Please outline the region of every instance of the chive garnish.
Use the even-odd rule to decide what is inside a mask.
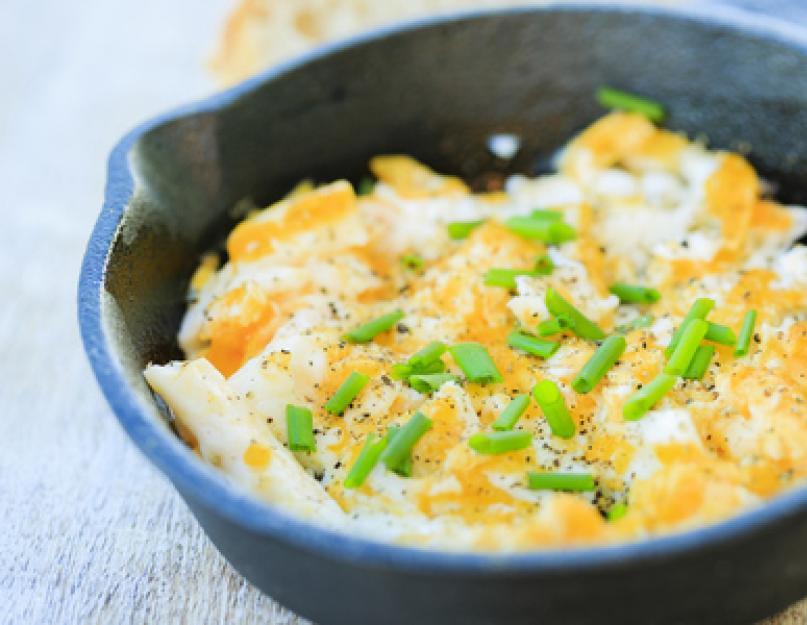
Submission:
[[[421,256],[414,254],[405,254],[400,259],[401,264],[406,268],[415,271],[419,271],[423,269],[425,261]]]
[[[313,433],[313,417],[311,411],[307,408],[288,404],[286,407],[286,419],[288,447],[293,451],[307,451],[312,452],[316,450],[316,445]]]
[[[344,482],[344,487],[348,489],[356,488],[362,485],[372,470],[378,462],[380,456],[387,444],[387,438],[380,438],[372,431],[368,436],[359,455],[347,475]]]
[[[526,217],[522,216],[520,217],[511,217],[505,221],[505,226],[515,233],[525,238],[537,240],[550,244],[558,244],[575,239],[577,235],[576,231],[574,227],[562,221],[550,220],[544,218]]]
[[[704,376],[707,368],[715,351],[715,347],[711,345],[700,345],[694,355],[687,369],[684,373],[682,377],[686,379],[694,379],[701,380]]]
[[[665,108],[658,102],[623,91],[612,87],[604,86],[597,90],[597,100],[604,108],[614,109],[637,113],[643,115],[653,122],[659,123],[663,121],[666,115]]]
[[[628,505],[624,502],[618,502],[613,505],[607,512],[607,520],[610,522],[614,522],[620,519],[626,515],[628,510]]]
[[[403,380],[407,380],[412,374],[412,367],[405,363],[397,363],[393,364],[390,370],[390,374],[393,379]]]
[[[528,472],[528,485],[530,489],[537,490],[571,491],[578,492],[594,491],[596,487],[593,475],[589,473],[559,472]]]
[[[548,379],[544,379],[533,388],[533,395],[545,416],[553,434],[561,438],[569,439],[574,435],[576,428],[565,404],[564,398],[556,384]]]
[[[559,211],[554,210],[540,209],[536,209],[531,212],[529,216],[534,219],[542,219],[548,221],[561,221],[563,217],[563,213]]]
[[[706,340],[725,345],[734,345],[737,341],[736,337],[733,331],[728,326],[708,322],[708,328],[704,338]]]
[[[513,398],[504,410],[503,410],[492,424],[493,430],[501,431],[512,430],[518,420],[526,410],[529,405],[530,399],[529,394],[520,394]]]
[[[449,348],[450,353],[469,381],[484,384],[495,382],[501,382],[503,379],[495,364],[486,349],[478,343],[469,342],[456,344]]]
[[[440,358],[447,348],[445,344],[437,341],[433,341],[411,356],[406,362],[393,365],[391,369],[391,376],[396,379],[404,380],[420,392],[430,392],[432,384],[436,383],[443,384],[436,378],[419,379],[412,383],[412,377],[416,375],[421,376],[429,376],[441,374],[445,371],[445,364]]]
[[[356,192],[358,196],[365,196],[369,195],[373,192],[375,185],[375,181],[370,176],[366,176],[361,178],[358,184]]]
[[[636,329],[649,327],[654,321],[654,316],[650,314],[646,314],[636,318],[630,322],[616,327],[614,331],[624,334]]]
[[[447,350],[447,346],[443,343],[438,341],[432,341],[423,348],[414,354],[407,360],[407,364],[416,369],[421,369],[430,365],[439,360],[443,353]]]
[[[657,302],[661,296],[660,292],[654,288],[640,286],[623,283],[615,283],[609,288],[610,292],[618,297],[621,303],[638,304],[649,304]]]
[[[413,461],[410,453],[398,467],[392,470],[399,475],[406,477],[411,477],[413,468]]]
[[[447,224],[447,228],[450,238],[457,240],[466,239],[472,231],[484,223],[483,219],[478,221],[460,222],[454,222]]]
[[[392,328],[403,318],[404,314],[402,310],[395,310],[370,321],[346,333],[343,338],[348,341],[354,343],[364,343],[372,341],[378,335]]]
[[[446,368],[445,363],[441,360],[437,360],[426,365],[419,367],[414,367],[407,363],[396,363],[391,368],[391,378],[408,381],[411,376],[416,374],[423,375],[443,373]]]
[[[553,341],[549,341],[542,339],[517,331],[511,331],[507,338],[507,342],[508,346],[545,359],[551,357],[558,349],[561,343]]]
[[[644,416],[674,385],[676,381],[676,376],[662,373],[655,378],[632,395],[623,406],[623,418],[630,421],[637,420]]]
[[[426,394],[437,390],[445,383],[451,381],[457,381],[457,376],[447,373],[434,373],[432,374],[416,374],[410,375],[408,381],[410,386],[418,392]]]
[[[390,470],[395,470],[406,460],[415,444],[432,426],[432,421],[421,412],[419,410],[390,438],[386,447],[381,454],[380,459]]]
[[[530,446],[532,442],[532,434],[528,432],[519,430],[510,430],[508,431],[500,431],[488,433],[478,433],[474,434],[470,437],[468,442],[470,447],[479,453],[489,455],[498,455],[512,451],[516,451],[524,449]]]
[[[590,392],[607,372],[617,361],[626,348],[626,339],[620,335],[612,335],[605,340],[581,369],[572,383],[572,388],[577,392],[583,394]]]
[[[535,270],[523,269],[491,268],[486,273],[484,277],[484,284],[488,286],[496,286],[505,288],[511,290],[515,290],[517,286],[516,279],[519,276],[535,276],[539,275]]]
[[[757,317],[757,310],[750,310],[745,313],[735,351],[735,356],[745,356],[748,352],[750,347],[750,343],[754,333],[754,329]]]
[[[537,327],[537,332],[539,336],[549,336],[560,333],[572,324],[564,324],[560,318],[552,318],[540,322]]]
[[[411,477],[412,473],[412,459],[411,452],[408,452],[405,457],[396,467],[387,467],[397,474],[406,477]],[[389,445],[389,443],[397,434],[400,431],[401,427],[397,425],[391,425],[388,429],[387,433],[384,438],[385,445]]]
[[[550,288],[546,291],[545,303],[550,313],[558,319],[560,323],[568,322],[570,324],[569,329],[579,337],[592,340],[599,340],[605,338],[605,333],[592,321],[565,299],[554,289]]]
[[[675,349],[688,322],[697,319],[705,319],[715,304],[714,300],[707,298],[699,298],[693,304],[679,327],[674,333],[669,344],[665,350],[665,355],[668,359]]]
[[[543,254],[538,256],[535,262],[535,272],[539,275],[550,275],[555,267],[553,262],[551,258],[548,254]]]
[[[333,414],[341,415],[350,404],[369,381],[369,376],[358,372],[352,372],[339,387],[331,398],[324,405],[325,410]]]
[[[705,336],[709,326],[708,322],[702,319],[693,319],[687,323],[682,332],[678,343],[664,368],[664,373],[670,375],[675,375],[680,376],[687,370],[701,342]]]

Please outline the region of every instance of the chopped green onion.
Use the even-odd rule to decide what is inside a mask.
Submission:
[[[682,377],[686,379],[702,379],[715,351],[715,347],[711,345],[700,345],[698,348],[689,365]]]
[[[551,244],[558,244],[575,239],[577,235],[576,231],[574,227],[562,221],[554,221],[543,218],[525,217],[511,217],[505,221],[505,226],[515,233],[525,238],[537,240]]]
[[[537,332],[539,336],[549,336],[560,333],[572,324],[564,324],[560,318],[552,318],[540,322],[537,327]]]
[[[391,368],[391,376],[395,379],[407,380],[411,375],[418,374],[434,374],[444,372],[446,368],[445,363],[441,360],[436,360],[425,365],[416,367],[408,363],[400,363],[394,364]]]
[[[649,327],[654,321],[654,316],[650,314],[646,314],[636,318],[630,322],[616,327],[614,331],[621,333],[627,333],[633,330]]]
[[[734,345],[737,340],[735,334],[729,327],[722,325],[708,322],[708,328],[704,339],[725,345]]]
[[[469,446],[479,453],[489,455],[498,455],[512,451],[516,451],[524,449],[530,446],[532,442],[532,434],[525,431],[509,430],[511,431],[500,431],[489,433],[477,433],[472,435],[469,439]]]
[[[472,231],[484,223],[484,221],[480,220],[479,221],[459,222],[455,222],[447,224],[447,228],[450,238],[457,240],[464,239],[468,237]]]
[[[413,368],[409,365],[405,363],[397,363],[391,366],[390,374],[393,379],[406,380],[411,376],[413,372]]]
[[[493,429],[499,431],[511,430],[528,407],[530,402],[530,398],[528,394],[520,394],[513,398],[504,410],[503,410],[492,424]]]
[[[735,351],[735,356],[745,356],[748,352],[750,347],[750,343],[753,336],[757,316],[757,312],[754,310],[750,310],[745,313]]]
[[[622,303],[643,304],[649,304],[657,302],[661,296],[660,292],[656,288],[645,287],[623,283],[616,283],[610,286],[610,292],[618,297]]]
[[[414,367],[412,371],[412,375],[428,375],[445,373],[446,365],[442,360],[439,359],[422,366]]]
[[[553,355],[560,346],[559,342],[543,340],[518,331],[513,331],[508,334],[507,341],[508,346],[545,359]]]
[[[553,434],[561,438],[570,439],[574,434],[576,429],[564,401],[563,396],[556,384],[545,378],[534,387],[533,394],[545,416]]]
[[[404,463],[416,443],[432,426],[432,421],[421,412],[419,411],[412,416],[410,420],[391,436],[386,447],[381,454],[380,459],[390,470],[394,470]]]
[[[358,457],[345,478],[344,487],[348,489],[356,488],[362,485],[372,470],[378,462],[380,456],[388,442],[386,438],[380,438],[372,431],[367,438]]]
[[[432,341],[423,348],[414,354],[407,360],[407,364],[416,369],[421,369],[430,365],[439,360],[443,353],[447,350],[447,346],[443,343],[438,341]]]
[[[437,360],[426,365],[419,367],[414,367],[407,363],[400,363],[394,364],[391,368],[391,378],[402,380],[409,384],[412,375],[425,375],[440,374],[444,372],[446,368],[445,363],[441,360]]]
[[[404,477],[411,477],[413,469],[413,461],[410,453],[395,469],[391,469],[396,473]]]
[[[401,263],[404,267],[414,271],[420,271],[424,267],[425,261],[422,256],[414,254],[405,254],[400,259]]]
[[[614,522],[620,519],[626,515],[628,511],[628,505],[624,502],[617,502],[608,510],[607,517],[608,522]]]
[[[534,219],[541,219],[549,221],[560,221],[563,217],[563,213],[559,211],[553,210],[540,209],[536,209],[530,213],[530,217]]]
[[[673,353],[670,357],[664,369],[664,374],[675,375],[682,375],[688,368],[696,352],[708,329],[708,322],[702,319],[694,319],[687,324]]]
[[[412,458],[411,452],[406,455],[404,460],[400,464],[395,467],[387,467],[395,473],[404,477],[411,477],[412,473]],[[397,425],[391,425],[388,430],[383,440],[385,441],[385,445],[388,445],[390,441],[394,438],[401,428]]]
[[[313,417],[311,412],[308,408],[287,404],[286,409],[287,438],[289,448],[293,451],[307,451],[312,452],[316,450],[316,444],[313,432]]]
[[[612,335],[605,340],[581,369],[572,383],[572,388],[579,393],[589,393],[607,372],[617,361],[626,348],[626,342],[624,337],[620,335]]]
[[[364,343],[372,341],[374,337],[392,328],[403,318],[404,314],[402,310],[396,310],[370,321],[346,333],[343,338],[348,341],[354,343]]]
[[[658,123],[663,121],[666,116],[665,108],[658,102],[610,87],[604,86],[597,91],[597,100],[605,108],[621,110],[640,114],[645,116],[651,121]]]
[[[404,461],[398,466],[390,469],[396,473],[405,477],[411,477],[411,453],[406,456]],[[399,425],[392,425],[388,427],[387,432],[383,438],[384,443],[384,447],[388,446],[390,442],[401,429]]]
[[[501,382],[503,379],[495,364],[486,349],[478,343],[469,342],[452,345],[448,350],[469,381],[484,384],[495,382]]]
[[[536,259],[534,267],[535,267],[535,272],[539,275],[550,275],[554,269],[554,264],[551,258],[548,254],[542,254]]]
[[[336,391],[332,397],[325,403],[324,408],[329,412],[333,414],[341,415],[350,404],[369,381],[369,376],[358,372],[352,372]]]
[[[435,373],[433,374],[414,374],[409,377],[408,381],[410,386],[418,392],[426,394],[439,389],[445,383],[451,381],[457,381],[457,376],[447,373]]]
[[[589,473],[557,472],[528,472],[528,485],[530,489],[537,490],[572,491],[577,492],[594,491],[596,486],[593,475]]]
[[[670,343],[665,350],[665,356],[669,359],[675,349],[688,322],[697,319],[705,319],[715,304],[714,300],[707,298],[699,298],[694,302],[681,324],[672,336]]]
[[[370,195],[373,192],[375,184],[373,178],[367,176],[360,179],[357,188],[357,195],[362,196]]]
[[[570,325],[570,329],[579,337],[592,340],[601,340],[607,335],[592,321],[565,299],[554,289],[549,288],[546,293],[545,302],[548,310],[553,315],[563,324],[566,319]]]
[[[644,416],[674,385],[676,381],[676,376],[661,373],[655,378],[632,395],[623,406],[623,418],[630,421],[637,420]]]
[[[484,284],[488,286],[498,286],[512,290],[516,290],[516,277],[521,276],[534,276],[538,275],[535,270],[523,269],[491,268],[486,273],[484,277]]]

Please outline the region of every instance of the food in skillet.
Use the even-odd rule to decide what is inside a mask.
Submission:
[[[664,116],[659,105],[605,89],[602,100],[625,110],[607,115],[574,138],[558,157],[558,172],[532,179],[513,175],[501,192],[473,194],[461,179],[436,173],[407,156],[378,156],[369,163],[377,182],[357,195],[345,180],[319,186],[303,183],[277,204],[248,216],[227,238],[227,262],[206,255],[190,284],[191,302],[178,336],[188,360],[147,367],[145,378],[172,410],[178,431],[200,456],[260,498],[317,523],[378,540],[450,549],[517,550],[630,540],[704,525],[737,513],[801,482],[807,473],[807,248],[792,244],[807,231],[807,209],[775,203],[749,163],[737,154],[713,151],[653,124]]]

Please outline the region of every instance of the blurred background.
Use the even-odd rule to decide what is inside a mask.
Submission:
[[[107,154],[119,137],[139,122],[182,103],[202,97],[320,43],[403,18],[476,6],[542,3],[491,0],[85,0],[81,2],[6,0],[0,1],[0,181],[2,185],[0,240],[0,288],[5,300],[0,308],[0,489],[0,623],[70,623],[293,623],[302,622],[248,585],[212,548],[177,496],[125,438],[100,395],[80,347],[75,316],[76,282],[83,248],[101,206]],[[718,4],[730,11],[739,7],[807,26],[807,0],[646,0],[656,5]],[[801,604],[771,622],[777,625],[807,624],[807,609]]]

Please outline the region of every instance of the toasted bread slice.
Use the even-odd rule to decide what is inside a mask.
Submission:
[[[400,20],[470,8],[486,8],[545,4],[547,0],[241,0],[228,19],[211,65],[221,84],[231,84],[246,78],[275,63],[300,53],[318,44],[349,36],[370,28]],[[648,0],[649,3],[679,4],[682,0]]]

